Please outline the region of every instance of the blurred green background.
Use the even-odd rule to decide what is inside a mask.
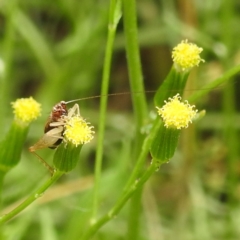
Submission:
[[[49,1],[37,0],[33,1],[1,0],[0,5],[0,125],[0,132],[2,136],[7,130],[12,117],[10,102],[17,98],[32,96],[42,104],[42,116],[32,124],[20,164],[7,175],[3,191],[3,208],[6,208],[31,192],[49,177],[49,173],[27,149],[43,134],[43,127],[53,105],[62,100],[68,100],[99,95],[101,83],[104,54],[107,34],[109,1],[103,0],[65,0]],[[239,136],[240,118],[237,112],[239,108],[239,76],[235,76],[229,83],[216,89],[195,103],[198,109],[206,109],[207,113],[203,119],[183,132],[177,151],[173,159],[156,173],[145,186],[142,198],[140,240],[184,240],[211,239],[234,240],[240,239],[240,191]],[[191,72],[189,85],[186,91],[186,97],[221,75],[227,70],[240,63],[239,39],[240,33],[240,2],[236,0],[221,1],[217,0],[202,1],[198,0],[137,0],[137,9],[140,50],[146,90],[156,90],[172,66],[171,49],[183,39],[188,39],[204,49],[201,55],[206,62]],[[83,149],[78,167],[72,172],[61,179],[58,184],[51,188],[46,195],[6,225],[5,232],[9,239],[22,239],[26,240],[39,239],[49,240],[62,239],[78,239],[90,211],[89,198],[91,193],[96,141],[95,139]],[[131,94],[109,97],[109,102],[104,150],[103,174],[101,194],[101,213],[105,213],[115,202],[134,161],[130,157],[134,125],[131,102]],[[128,72],[126,60],[123,24],[120,20],[115,42],[109,93],[129,92]],[[101,229],[93,239],[106,240],[117,240],[126,239],[128,212],[127,205],[116,218]],[[97,128],[99,113],[99,98],[79,101],[81,114]],[[53,151],[48,148],[38,152],[46,161],[51,162]],[[152,100],[154,93],[147,93],[150,115],[154,108]]]

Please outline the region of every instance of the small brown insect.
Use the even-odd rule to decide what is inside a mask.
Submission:
[[[46,163],[35,151],[40,149],[47,148],[55,149],[62,141],[63,139],[63,135],[64,129],[66,122],[66,120],[70,118],[74,115],[80,115],[79,105],[75,104],[73,107],[68,110],[66,105],[71,102],[73,102],[74,101],[64,102],[66,101],[62,101],[58,103],[57,103],[52,109],[44,128],[44,134],[34,145],[29,148],[29,151],[36,155],[43,164],[49,169],[52,174],[54,172],[53,168]]]

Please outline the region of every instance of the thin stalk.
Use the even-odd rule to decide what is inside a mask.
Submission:
[[[236,114],[235,91],[235,86],[228,83],[224,89],[223,94],[223,103],[222,101],[224,123],[223,128],[223,135],[225,140],[225,144],[228,150],[227,172],[227,176],[225,184],[227,187],[228,205],[228,209],[235,209],[236,202],[236,197],[235,193],[238,186],[239,173],[237,169],[238,167],[239,151],[238,140],[239,142],[238,134],[236,130],[236,122],[235,118]],[[224,1],[220,13],[220,17],[219,19],[222,26],[226,31],[222,32],[222,41],[228,49],[228,54],[225,55],[222,62],[225,69],[232,65],[233,61],[231,61],[232,57],[234,54],[235,45],[234,44],[234,31],[232,31],[232,20],[235,16],[234,1]],[[230,239],[235,237],[235,227],[232,221],[231,214],[227,214],[226,223],[226,238]]]
[[[150,147],[154,138],[158,128],[159,128],[161,123],[159,120],[159,118],[157,118],[154,122],[154,123],[148,136],[144,141],[142,145],[142,149],[140,153],[139,157],[132,172],[124,189],[124,191],[128,191],[128,189],[139,176],[142,170],[142,168],[146,161],[146,158],[149,152]]]
[[[91,226],[83,237],[82,240],[86,240],[91,238],[97,231],[102,226],[109,221],[115,217],[126,203],[131,197],[135,192],[137,190],[141,188],[144,184],[156,170],[159,166],[156,165],[156,160],[152,160],[152,162],[145,173],[139,179],[139,181],[137,181],[133,184],[132,185],[120,200],[116,203],[112,209],[97,221],[93,224]]]
[[[128,68],[130,84],[132,92],[144,92],[143,77],[139,49],[138,38],[137,19],[136,8],[136,4],[135,0],[123,0],[123,14],[124,28],[124,32],[126,39],[126,49],[128,64]],[[144,94],[132,94],[133,105],[136,129],[136,133],[133,151],[133,159],[137,159],[141,149],[145,137],[141,134],[141,129],[144,123],[147,111],[146,99]],[[139,190],[137,195],[131,199],[130,211],[128,225],[128,239],[138,239],[138,224],[139,216],[141,211],[139,211],[140,207],[136,211],[136,206],[141,206],[141,190]],[[133,211],[135,214],[131,214]]]
[[[60,68],[55,60],[52,52],[50,46],[48,46],[47,42],[44,38],[43,36],[37,28],[24,12],[19,9],[14,12],[12,23],[16,29],[22,36],[25,40],[35,55],[41,66],[44,72],[49,79],[52,79],[52,76],[56,74],[56,72],[58,72]]]
[[[112,0],[111,2],[109,14],[109,19],[108,32],[104,64],[102,79],[101,94],[102,96],[100,102],[100,115],[99,119],[100,119],[99,123],[97,147],[95,167],[95,181],[93,197],[92,219],[93,221],[96,217],[99,205],[99,191],[101,176],[103,150],[103,148],[105,129],[106,116],[107,108],[107,100],[108,102],[107,94],[108,92],[110,75],[113,46],[114,41],[118,22],[121,16],[121,2],[116,0]]]
[[[188,97],[188,101],[191,103],[196,101],[196,100],[201,98],[202,97],[207,94],[215,88],[222,84],[227,82],[231,80],[233,80],[234,79],[230,77],[232,77],[240,72],[240,65],[239,65],[232,68],[227,71],[220,77],[216,79],[210,83],[205,85],[201,90],[199,90],[191,95],[192,96]]]
[[[0,59],[0,63],[2,68],[0,74],[0,109],[1,107],[0,124],[1,126],[5,126],[5,124],[4,119],[7,113],[7,108],[9,108],[9,104],[8,104],[10,96],[9,91],[10,85],[13,82],[9,81],[9,80],[12,69],[13,56],[14,48],[15,31],[14,27],[12,23],[12,20],[14,16],[15,10],[17,6],[17,2],[18,1],[14,0],[8,3],[8,11],[4,12],[3,9],[1,12],[3,15],[6,14],[5,16],[6,26],[5,24],[4,38],[2,44],[2,59]],[[5,128],[1,128],[0,131],[1,136],[3,135],[4,129]]]
[[[41,187],[32,194],[23,202],[18,206],[10,212],[0,217],[0,225],[4,224],[6,222],[14,217],[19,213],[25,209],[27,207],[33,202],[43,195],[46,190],[61,177],[64,173],[57,171],[56,171],[51,178],[46,181]]]
[[[134,92],[140,92],[144,93],[145,91],[143,80],[143,76],[141,67],[141,63],[139,50],[138,37],[137,28],[136,9],[136,5],[135,0],[123,0],[123,9],[124,31],[126,39],[126,49],[128,64],[129,77],[130,81],[131,91]],[[144,119],[145,119],[147,111],[146,99],[144,94],[132,94],[132,98],[136,125],[137,131],[142,127]]]

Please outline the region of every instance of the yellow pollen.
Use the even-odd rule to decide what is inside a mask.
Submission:
[[[192,43],[188,43],[188,40],[185,40],[183,41],[175,47],[173,48],[172,55],[173,61],[175,64],[176,68],[180,70],[185,71],[189,70],[195,66],[198,66],[201,61],[204,62],[204,61],[205,60],[201,59],[200,54],[203,50],[203,49]]]
[[[197,110],[192,109],[196,106],[192,105],[193,106],[189,105],[187,101],[183,102],[180,102],[181,98],[179,94],[178,94],[173,97],[174,98],[169,98],[169,102],[165,101],[165,105],[161,108],[157,107],[158,111],[158,114],[162,117],[164,124],[165,127],[170,128],[174,128],[178,129],[187,128],[189,123],[191,123],[197,112]]]
[[[94,131],[92,131],[93,126],[89,126],[89,122],[88,124],[81,116],[76,115],[68,119],[65,126],[64,136],[66,141],[69,142],[70,142],[77,146],[80,145],[90,142],[93,138]]]
[[[37,102],[31,97],[27,98],[24,98],[18,99],[14,102],[10,103],[12,104],[14,114],[16,119],[26,123],[29,123],[37,118],[41,113],[41,105]]]

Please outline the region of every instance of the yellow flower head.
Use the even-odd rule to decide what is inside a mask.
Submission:
[[[197,110],[192,109],[196,106],[190,106],[187,101],[183,102],[180,102],[181,98],[179,94],[178,94],[173,97],[174,98],[169,98],[169,102],[165,101],[165,105],[161,108],[157,107],[158,111],[158,113],[162,118],[164,122],[164,126],[168,128],[177,128],[175,129],[187,128],[189,123],[191,123],[197,112]]]
[[[80,116],[77,115],[67,119],[65,127],[64,136],[65,140],[72,143],[76,146],[84,144],[90,142],[93,138],[94,131],[92,131],[93,126],[89,126],[89,123],[88,123]]]
[[[194,66],[198,66],[201,61],[204,62],[204,60],[200,58],[200,55],[199,55],[203,50],[203,49],[192,43],[188,43],[188,40],[183,40],[182,42],[175,47],[173,49],[172,54],[173,62],[174,62],[177,69],[183,71],[187,71],[194,67]]]
[[[32,121],[36,119],[41,113],[41,105],[37,102],[31,97],[27,98],[24,98],[18,99],[14,102],[10,103],[12,104],[14,114],[16,119],[20,121],[28,124]]]

